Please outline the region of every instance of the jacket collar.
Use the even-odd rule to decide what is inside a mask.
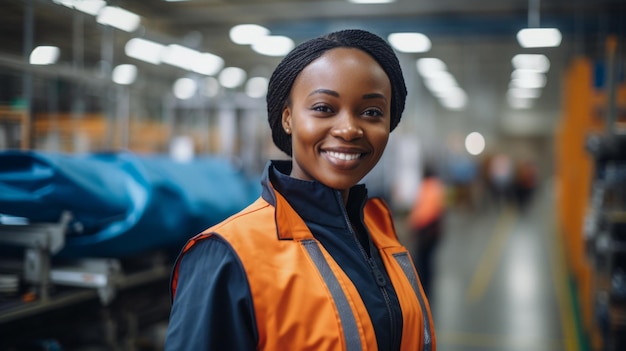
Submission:
[[[310,239],[311,235],[304,223],[316,223],[335,228],[346,228],[348,218],[362,218],[362,211],[367,199],[367,191],[365,185],[359,184],[351,188],[347,206],[348,210],[344,207],[342,198],[339,191],[328,187],[318,181],[307,181],[294,178],[289,176],[291,169],[291,161],[269,161],[263,173],[262,182],[263,188],[262,197],[276,208],[276,218],[279,237],[285,239],[296,239],[296,233],[282,233],[280,224],[288,222],[290,227],[290,231],[301,227],[294,222],[296,216],[304,225]],[[348,213],[353,214],[348,217]]]

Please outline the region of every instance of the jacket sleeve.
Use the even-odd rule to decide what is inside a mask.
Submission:
[[[198,242],[182,257],[179,265],[178,286],[172,306],[165,344],[165,350],[195,350],[255,350],[258,338],[250,290],[244,270],[238,258],[230,246],[218,236],[214,235]]]

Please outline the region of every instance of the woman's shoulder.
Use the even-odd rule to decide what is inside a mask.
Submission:
[[[253,226],[259,223],[264,218],[270,217],[273,218],[274,211],[272,206],[260,196],[256,201],[240,211],[232,215],[221,222],[205,230],[204,233],[208,233],[215,232],[219,233],[227,230],[239,228],[246,226]]]

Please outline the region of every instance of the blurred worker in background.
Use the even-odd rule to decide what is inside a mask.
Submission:
[[[262,196],[246,209],[191,239],[179,256],[172,275],[172,310],[166,341],[166,350],[436,350],[433,324],[428,304],[408,251],[398,241],[390,211],[381,199],[369,198],[365,186],[359,183],[380,160],[392,130],[399,124],[407,93],[399,61],[390,46],[380,37],[362,30],[344,30],[310,40],[298,46],[277,66],[270,80],[267,96],[268,117],[274,142],[281,150],[293,158],[289,161],[270,161],[264,171]]]
[[[525,212],[531,199],[537,184],[537,168],[533,161],[529,159],[522,159],[517,163],[515,171],[514,188],[516,203],[521,212]]]
[[[512,196],[515,176],[514,163],[509,155],[503,153],[499,153],[490,158],[489,171],[489,176],[490,188],[492,192],[494,200],[499,207],[510,204],[512,200]]]
[[[434,254],[443,234],[443,224],[445,211],[446,191],[444,183],[437,177],[434,167],[430,164],[425,164],[423,171],[423,177],[412,208],[408,217],[408,226],[412,236],[412,240],[414,244],[413,255],[414,261],[417,269],[424,289],[430,300],[432,297],[432,280],[433,272]]]

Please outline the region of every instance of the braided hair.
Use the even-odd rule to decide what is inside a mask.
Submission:
[[[284,108],[288,103],[291,89],[295,80],[300,72],[313,61],[320,57],[328,50],[341,47],[356,48],[365,52],[372,56],[384,70],[390,80],[392,97],[391,102],[391,132],[398,124],[405,106],[407,91],[399,62],[393,50],[388,43],[378,36],[367,31],[362,30],[350,29],[335,32],[309,40],[295,47],[279,64],[274,71],[270,79],[266,98],[269,124],[272,132],[273,141],[278,148],[290,156],[292,152],[291,136],[286,133],[282,126],[282,113]]]

